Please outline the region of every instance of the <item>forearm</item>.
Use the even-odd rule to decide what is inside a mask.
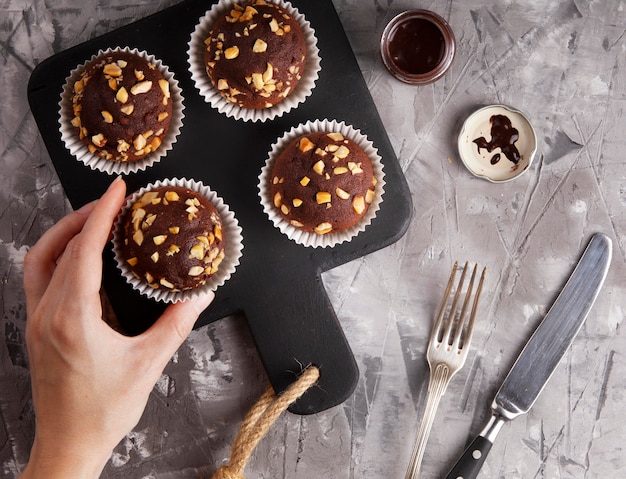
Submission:
[[[58,452],[46,451],[37,444],[37,440],[35,440],[27,466],[19,477],[19,479],[39,479],[44,477],[47,479],[95,479],[99,478],[101,473],[110,457],[110,452],[106,453],[103,452],[91,453],[84,451],[77,452],[73,451]]]

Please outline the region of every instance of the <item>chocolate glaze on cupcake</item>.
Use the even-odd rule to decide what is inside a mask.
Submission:
[[[170,291],[183,291],[193,289],[202,285],[217,272],[220,264],[224,258],[226,244],[221,215],[206,197],[189,188],[176,186],[161,186],[146,191],[131,205],[122,221],[124,235],[123,244],[120,245],[123,258],[135,277],[145,282],[155,289],[164,289]]]
[[[169,129],[172,116],[172,102],[170,98],[170,85],[156,65],[133,53],[122,51],[113,51],[99,56],[90,62],[73,85],[72,98],[73,117],[71,121],[81,141],[94,156],[116,162],[135,162],[158,149]]]
[[[300,24],[283,8],[276,4],[262,0],[249,0],[240,3],[236,3],[216,20],[205,42],[206,48],[204,53],[207,73],[213,85],[226,100],[243,108],[256,109],[269,108],[282,101],[292,92],[302,77],[306,56],[306,43]]]
[[[274,206],[283,218],[293,226],[304,231],[320,235],[347,230],[356,224],[364,217],[375,195],[376,180],[370,159],[363,149],[352,140],[337,132],[317,131],[301,136],[290,142],[276,158],[269,177],[271,184],[269,190]]]

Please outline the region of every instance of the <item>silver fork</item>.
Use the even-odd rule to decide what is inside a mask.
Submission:
[[[483,269],[474,297],[470,314],[468,312],[474,287],[477,265],[474,266],[465,295],[460,312],[457,311],[468,267],[466,262],[454,293],[453,286],[459,263],[455,261],[438,314],[431,333],[427,353],[427,358],[430,369],[430,376],[428,388],[428,396],[424,416],[421,422],[413,448],[409,465],[404,479],[416,479],[423,457],[425,448],[440,400],[446,389],[453,375],[461,369],[466,360],[472,336],[477,307],[487,269]],[[447,305],[452,296],[452,304]]]

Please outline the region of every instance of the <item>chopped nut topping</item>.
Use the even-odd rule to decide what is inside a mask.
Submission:
[[[152,82],[150,81],[142,81],[132,86],[130,92],[131,94],[136,95],[148,92],[152,87]]]
[[[100,112],[104,120],[104,122],[109,124],[113,123],[113,118],[110,112],[104,110]]]
[[[303,201],[302,200],[298,198],[294,198],[292,201],[292,203],[294,207],[298,207],[302,205]]]
[[[258,14],[258,10],[257,10],[251,6],[247,6],[244,12],[244,13],[239,16],[239,21],[241,22],[245,22],[251,20],[254,15]]]
[[[322,176],[325,165],[323,161],[321,160],[320,160],[313,165],[313,170],[318,174]]]
[[[154,252],[150,257],[154,263],[157,263],[159,259],[159,254],[158,252]]]
[[[171,234],[178,234],[180,230],[180,227],[176,226],[172,227],[169,227],[168,230]]]
[[[374,190],[370,190],[368,189],[366,193],[365,199],[366,203],[371,204],[373,201],[375,197],[375,192]]]
[[[331,224],[327,222],[323,222],[318,225],[314,228],[315,233],[320,234],[326,234],[332,231],[332,226]]]
[[[128,144],[125,140],[121,139],[119,139],[118,142],[117,150],[119,153],[123,153],[129,150],[130,148],[130,144]]]
[[[237,46],[233,46],[228,48],[224,51],[224,55],[226,59],[231,60],[237,58],[239,55],[239,49]]]
[[[306,137],[302,137],[299,141],[298,143],[298,147],[301,152],[306,152],[312,150],[315,145]]]
[[[125,87],[121,87],[116,93],[116,99],[122,103],[126,103],[128,99],[128,93]]]
[[[345,145],[342,145],[336,150],[335,155],[335,156],[341,159],[343,159],[347,157],[349,155],[350,151]]]
[[[137,264],[138,260],[136,257],[135,257],[127,259],[127,263],[132,267],[133,267]]]
[[[344,190],[338,187],[336,189],[336,195],[340,198],[345,200],[350,198],[350,194]]]
[[[282,202],[282,196],[280,192],[277,192],[274,196],[273,200],[274,204],[275,207],[278,208],[281,206]]]
[[[136,150],[140,150],[144,148],[147,144],[146,139],[142,134],[138,134],[133,140],[133,146],[134,146]]]
[[[166,191],[164,195],[164,196],[169,202],[179,201],[180,198],[176,191]]]
[[[349,171],[348,168],[344,167],[336,167],[332,170],[335,175],[339,175],[347,173]]]
[[[218,90],[228,90],[229,88],[229,86],[227,80],[223,79],[219,79],[217,83],[217,86]]]
[[[310,180],[310,178],[306,176],[305,176],[300,180],[300,184],[303,186],[307,186],[309,184]]]
[[[189,276],[197,276],[201,275],[204,271],[204,268],[201,266],[193,266],[189,271]]]
[[[104,66],[103,70],[104,74],[108,75],[112,77],[118,77],[122,75],[122,70],[118,64],[114,63],[109,63]]]
[[[143,242],[144,237],[143,232],[139,229],[133,233],[133,239],[138,246],[141,246]]]
[[[204,258],[205,254],[205,247],[200,243],[198,243],[191,247],[190,252],[190,258],[195,258],[201,260]]]
[[[255,88],[259,90],[261,90],[262,89],[264,85],[263,76],[261,73],[252,73],[251,78],[252,78],[252,82]]]
[[[197,207],[193,205],[191,205],[185,210],[188,214],[189,212],[188,219],[190,221],[198,215],[195,214],[199,211]]]
[[[332,132],[327,134],[328,137],[335,141],[342,141],[344,138],[342,134],[338,132]]]
[[[145,229],[146,229],[151,226],[154,222],[156,218],[156,214],[151,214],[146,217],[144,221]],[[160,202],[160,198],[156,198],[152,200],[152,204],[156,204],[156,202]]]
[[[318,204],[322,204],[329,203],[331,200],[331,195],[329,192],[325,192],[321,191],[323,192],[317,192],[316,195],[316,201]]]
[[[144,218],[146,213],[145,209],[138,207],[133,210],[132,217],[133,222],[139,221],[143,219]]]
[[[153,241],[155,245],[159,245],[163,244],[166,240],[167,239],[167,235],[158,235],[153,237]]]
[[[104,147],[106,144],[107,140],[105,139],[103,134],[99,133],[100,134],[93,135],[91,139],[92,142],[95,146],[100,147]]]
[[[165,98],[170,98],[170,87],[169,82],[165,79],[162,78],[158,80],[158,83],[160,87]]]
[[[73,88],[74,92],[78,94],[82,93],[82,92],[84,88],[84,83],[82,79],[76,81]]]
[[[127,115],[128,115],[132,114],[134,110],[134,105],[132,104],[130,104],[120,108],[120,111]]]
[[[261,39],[257,39],[254,44],[253,47],[253,52],[258,53],[264,53],[267,49],[267,43]]]
[[[363,173],[363,171],[361,167],[361,163],[349,162],[348,163],[348,167],[352,174],[353,175]]]
[[[352,205],[354,210],[356,214],[361,215],[365,210],[365,201],[363,196],[358,195],[353,198]]]
[[[264,82],[265,83],[269,82],[273,77],[273,67],[268,61],[266,69],[262,76],[262,78]]]

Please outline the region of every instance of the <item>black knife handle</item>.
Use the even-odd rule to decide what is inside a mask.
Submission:
[[[473,441],[465,451],[461,457],[446,477],[446,479],[476,479],[481,468],[484,463],[493,443],[479,434]]]

